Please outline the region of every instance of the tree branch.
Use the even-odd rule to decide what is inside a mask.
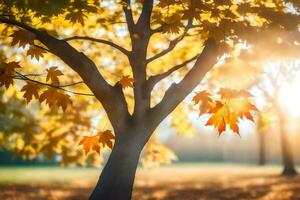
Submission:
[[[178,106],[180,102],[182,102],[187,95],[193,91],[193,90],[199,83],[204,77],[207,72],[216,64],[217,58],[220,54],[217,43],[212,39],[207,39],[205,47],[202,52],[198,57],[193,67],[178,84],[172,84],[166,92],[163,98],[160,103],[159,103],[149,111],[149,116],[148,114],[149,120],[154,124],[150,124],[156,127],[161,121],[163,119],[169,114]]]
[[[152,15],[153,5],[154,0],[143,0],[143,6],[142,11],[137,24],[143,26],[145,28],[151,29],[150,28],[151,16]]]
[[[189,21],[188,25],[186,25],[186,26],[183,33],[178,37],[170,42],[168,48],[167,48],[159,53],[148,59],[147,58],[147,63],[149,63],[167,54],[173,50],[177,45],[180,41],[182,41],[187,34],[189,29],[192,27],[193,27],[191,23],[193,22]]]
[[[15,76],[12,78],[19,80],[29,81],[37,84],[43,85],[49,87],[55,88],[63,91],[77,95],[88,96],[94,96],[96,95],[92,94],[76,92],[69,90],[63,88],[66,87],[67,87],[82,83],[84,82],[70,83],[72,84],[62,85],[55,85],[46,83],[31,79],[24,75],[20,73],[16,72],[19,76],[20,77]]]
[[[49,49],[43,47],[35,44],[33,46],[40,49],[44,50],[44,51],[52,53],[53,52],[49,51]]]
[[[88,40],[94,42],[105,44],[110,46],[118,50],[127,56],[129,56],[130,52],[126,49],[112,42],[106,40],[93,38],[92,37],[84,36],[74,36],[72,37],[71,37],[63,39],[64,41],[79,40]]]
[[[178,70],[197,59],[198,58],[200,54],[197,54],[197,55],[187,60],[182,63],[171,68],[165,72],[154,76],[149,77],[148,81],[148,85],[147,89],[151,91],[152,89],[158,82],[172,74],[174,72]]]
[[[117,85],[114,87],[108,84],[99,72],[94,62],[81,52],[79,52],[69,44],[65,41],[55,38],[44,31],[41,31],[25,24],[5,17],[0,17],[0,22],[11,25],[17,26],[33,33],[37,39],[47,47],[49,51],[58,57],[62,60],[78,74],[89,88],[94,94],[97,99],[101,102],[109,118],[112,125],[115,129],[120,129],[124,128],[126,122],[130,116],[125,98],[121,88]]]
[[[133,34],[134,33],[135,25],[131,9],[131,0],[122,0],[123,6],[123,11],[125,15],[126,20],[128,29],[131,34]]]

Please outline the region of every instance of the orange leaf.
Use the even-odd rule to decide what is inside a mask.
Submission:
[[[24,92],[25,92],[23,96],[26,100],[28,104],[32,99],[34,96],[37,100],[39,97],[39,92],[38,94],[40,87],[38,85],[28,81],[26,83],[28,84],[24,85],[22,89],[20,90]]]
[[[103,147],[107,146],[108,147],[111,149],[112,149],[112,144],[114,143],[112,143],[115,138],[111,131],[109,130],[105,130],[107,131],[100,132],[102,131],[98,132],[99,138],[99,140]]]
[[[123,76],[123,77],[119,82],[120,85],[121,83],[122,88],[130,87],[133,88],[133,84],[134,80],[132,77],[131,79],[129,75],[125,75],[127,76]]]
[[[209,119],[206,124],[207,125],[213,126],[218,129],[219,134],[226,130],[227,124],[231,130],[239,135],[239,130],[238,123],[239,119],[245,118],[251,121],[254,121],[251,111],[258,111],[258,109],[250,102],[249,97],[253,97],[250,93],[246,91],[242,91],[234,90],[226,88],[222,88],[219,92],[222,101],[217,100],[211,108],[206,111],[211,114]]]
[[[196,94],[193,98],[192,101],[194,101],[194,104],[200,104],[199,107],[200,115],[204,114],[205,113],[211,108],[213,103],[213,99],[209,96],[211,96],[208,92],[204,91],[201,91],[197,93]]]
[[[46,81],[48,82],[50,79],[52,83],[58,85],[59,85],[59,81],[58,77],[63,75],[63,74],[59,69],[58,71],[57,67],[52,67],[48,69],[47,70],[47,74]]]
[[[226,105],[218,103],[211,109],[215,112],[211,112],[213,113],[208,120],[206,124],[206,125],[211,126],[213,126],[218,129],[219,135],[224,131],[226,130],[226,122],[228,121],[229,115],[228,111],[226,107]]]
[[[97,135],[93,136],[84,136],[82,140],[81,140],[79,144],[82,145],[83,145],[84,152],[87,154],[89,153],[91,149],[95,151],[99,154],[100,154],[100,153],[99,136]]]
[[[41,94],[39,99],[41,103],[44,101],[47,103],[49,107],[55,107],[53,106],[60,107],[65,111],[68,105],[68,104],[72,104],[72,102],[69,95],[62,93],[58,92],[57,90],[53,88],[50,88],[46,90]]]

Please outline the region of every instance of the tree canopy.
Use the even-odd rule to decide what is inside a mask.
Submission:
[[[49,157],[57,153],[63,154],[62,163],[86,162],[83,152],[77,150],[80,143],[87,154],[91,149],[99,153],[101,148],[107,147],[112,148],[112,142],[118,134],[133,124],[145,125],[148,138],[153,133],[162,120],[171,114],[171,125],[181,132],[193,131],[191,123],[186,115],[192,111],[211,115],[206,125],[214,126],[220,134],[228,128],[235,132],[239,132],[238,122],[242,119],[254,120],[252,113],[258,110],[252,102],[253,95],[246,91],[254,81],[253,76],[260,72],[260,64],[262,60],[283,58],[282,48],[290,57],[299,47],[299,13],[300,5],[298,0],[212,0],[208,1],[186,0],[121,0],[117,1],[103,0],[55,0],[49,1],[27,0],[3,0],[0,4],[0,43],[1,47],[0,84],[7,89],[6,93],[13,94],[18,91],[14,98],[21,99],[22,94],[29,106],[26,107],[34,112],[38,123],[39,132],[30,132],[29,140],[26,133],[15,136],[14,140],[23,140],[20,151],[29,147],[32,156],[41,153]],[[149,142],[143,162],[169,162],[177,157],[154,137]],[[238,84],[231,84],[221,87],[221,83],[231,78],[227,71],[241,75],[241,80],[250,80],[242,87]],[[200,88],[195,94],[191,93],[201,82]],[[9,139],[10,135],[4,133],[4,138]],[[192,101],[197,105],[191,109]]]

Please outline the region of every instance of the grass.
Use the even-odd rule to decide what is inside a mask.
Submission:
[[[275,166],[259,167],[252,165],[220,164],[214,163],[177,163],[179,164],[152,169],[138,169],[135,184],[133,195],[133,200],[171,200],[228,199],[255,199],[262,200],[266,199],[283,200],[287,200],[300,199],[300,179],[298,176],[294,177],[280,177],[281,166]],[[92,168],[71,168],[49,167],[0,167],[0,199],[10,200],[35,200],[46,199],[78,200],[86,199],[93,188],[99,176],[100,170]]]
[[[93,179],[99,175],[100,171],[99,169],[91,168],[72,168],[50,167],[24,167],[14,166],[12,167],[0,167],[0,184],[25,184],[29,182],[29,179],[31,184],[46,183],[64,183],[71,182],[82,179],[86,180],[89,179]]]

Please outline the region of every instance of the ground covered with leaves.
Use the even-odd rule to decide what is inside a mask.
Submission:
[[[133,200],[183,200],[226,199],[230,200],[235,199],[288,200],[300,199],[300,176],[290,177],[283,177],[279,176],[281,168],[276,166],[268,167],[244,166],[229,165],[197,164],[187,164],[183,165],[175,165],[153,169],[138,169],[133,196]],[[47,167],[41,168],[19,168],[0,168],[0,199],[9,200],[22,200],[26,199],[35,200],[77,200],[87,199],[94,185],[99,172],[95,169],[73,169],[51,168]]]

